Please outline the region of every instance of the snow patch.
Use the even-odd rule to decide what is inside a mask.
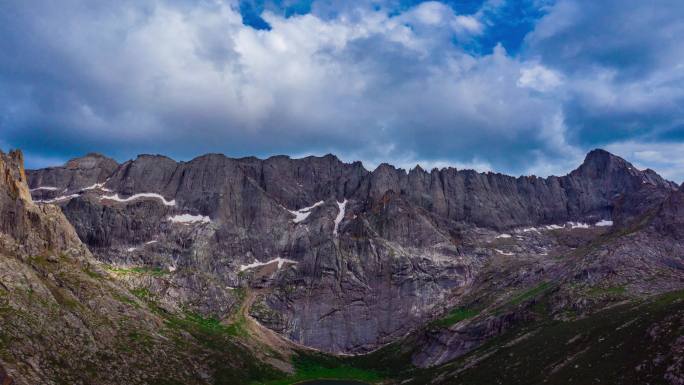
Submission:
[[[502,238],[504,239],[511,238],[511,235],[510,234],[502,233],[504,234],[500,234],[495,237],[497,239]]]
[[[513,256],[514,254],[510,252],[506,252],[498,249],[494,249],[497,253],[507,256]]]
[[[566,222],[565,225],[552,224],[539,227],[531,227],[519,229],[514,230],[517,233],[521,233],[534,232],[541,233],[541,231],[550,230],[559,230],[567,228],[568,226],[572,229],[576,229],[580,228],[584,229],[588,229],[592,226],[583,222],[572,222]],[[602,226],[597,223],[596,226]],[[598,223],[605,223],[602,221]],[[605,221],[612,223],[610,221]]]
[[[296,217],[293,220],[294,223],[299,223],[305,220],[311,214],[311,210],[316,207],[324,204],[324,201],[320,201],[309,207],[307,207],[297,210],[287,210]]]
[[[126,250],[128,252],[132,252],[136,250],[138,248],[134,247],[131,247]]]
[[[175,200],[167,201],[164,197],[159,194],[153,193],[138,193],[140,194],[135,194],[127,198],[120,198],[117,194],[110,196],[104,196],[99,199],[104,200],[110,200],[120,202],[127,202],[135,200],[141,198],[155,198],[161,200],[164,205],[169,206],[175,206],[176,204]]]
[[[59,189],[60,188],[55,187],[45,186],[39,186],[41,187],[37,187],[29,190],[31,191],[29,192],[40,191],[38,190],[55,191]]]
[[[144,244],[147,245],[153,244],[159,242],[156,240],[151,240],[153,241],[149,241]]]
[[[287,259],[279,257],[266,262],[262,262],[256,261],[250,264],[246,265],[242,265],[239,267],[239,271],[243,271],[275,263],[277,262],[278,266],[277,266],[279,270],[283,265],[287,263],[292,264],[297,264],[297,262],[292,260]]]
[[[580,228],[587,229],[591,226],[590,225],[586,223],[576,222],[568,222],[572,229]]]
[[[197,223],[210,223],[211,221],[208,216],[195,215],[187,214],[183,214],[179,215],[176,215],[168,218],[171,222],[176,223],[186,224]]]
[[[95,190],[99,190],[107,192],[111,192],[111,190],[104,187],[104,184],[106,183],[97,183],[90,186],[83,188],[82,191]]]
[[[524,228],[520,230],[520,231],[524,233],[529,232],[535,232],[539,233],[540,232],[539,229],[532,227],[528,227],[530,228]]]
[[[36,200],[35,203],[42,203],[47,204],[54,203],[67,200],[70,200],[74,198],[79,197],[79,194],[72,194],[70,195],[57,197],[52,199],[44,200]]]
[[[334,236],[338,234],[339,225],[343,219],[345,215],[347,201],[346,199],[342,202],[336,202],[338,206],[339,211],[337,216],[336,217],[334,222],[335,224],[333,232]]]
[[[594,225],[600,227],[604,227],[613,226],[613,221],[611,220],[602,220],[598,222]]]

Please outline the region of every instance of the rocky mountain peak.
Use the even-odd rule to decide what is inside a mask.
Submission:
[[[632,164],[617,156],[609,152],[602,149],[594,149],[587,154],[583,163],[576,171],[584,176],[593,177],[597,177],[618,172],[622,172],[637,171]]]
[[[416,164],[409,172],[410,175],[412,173],[423,174],[427,172],[418,164]]]
[[[6,154],[0,151],[0,175],[3,177],[0,180],[0,193],[7,194],[12,199],[20,199],[29,202],[31,201],[31,196],[27,184],[27,180],[23,164],[23,155],[21,151],[17,150],[13,150]]]
[[[588,186],[593,186],[592,189],[600,189],[603,193],[603,197],[611,200],[620,196],[630,195],[634,198],[640,190],[647,189],[652,186],[659,190],[664,194],[677,189],[677,185],[665,179],[651,169],[640,170],[624,159],[601,149],[597,149],[588,153],[583,163],[568,175],[576,182]]]
[[[105,167],[103,168],[111,169],[115,168],[119,165],[116,161],[101,154],[97,153],[89,153],[82,157],[74,158],[68,161],[65,165],[66,168],[73,169],[87,170]]]
[[[220,330],[247,327],[240,343],[268,335],[268,342],[299,344],[330,353],[365,353],[392,342],[405,344],[404,336],[411,333],[412,362],[422,366],[440,364],[467,353],[494,337],[540,315],[566,314],[566,309],[588,309],[606,286],[605,294],[634,293],[647,289],[656,292],[681,286],[684,203],[684,185],[674,187],[651,170],[639,171],[626,161],[603,150],[593,150],[578,169],[562,177],[518,177],[450,168],[426,172],[418,166],[408,172],[383,163],[370,173],[358,162],[349,165],[332,156],[296,158],[284,157],[233,159],[221,154],[209,154],[181,163],[164,156],[143,155],[110,169],[106,157],[90,154],[62,167],[23,172],[21,152],[0,155],[0,254],[51,257],[30,268],[48,280],[45,298],[54,292],[73,301],[63,303],[80,313],[85,307],[112,310],[88,325],[106,325],[89,341],[100,342],[106,352],[118,345],[105,335],[117,324],[126,339],[123,348],[139,340],[146,348],[126,351],[124,361],[137,363],[140,355],[160,333],[174,333],[159,317],[173,317],[174,325],[200,319],[221,320]],[[84,262],[95,256],[108,271],[97,272],[86,266],[70,264],[71,254]],[[144,340],[137,334],[146,304],[163,312],[149,314]],[[81,276],[70,285],[77,296],[65,297],[63,275],[67,271]],[[450,309],[479,314],[452,323]],[[100,323],[100,319],[115,319],[122,312],[132,324]],[[183,357],[206,362],[206,356],[181,351]],[[115,281],[130,288],[132,295],[113,287]],[[53,336],[72,329],[58,323]],[[103,295],[93,302],[84,288]],[[548,306],[533,306],[542,294]],[[61,319],[46,311],[50,322]],[[101,381],[70,381],[74,383],[109,383]],[[5,271],[17,271],[14,265],[7,264]],[[97,283],[108,290],[91,289]]]
[[[0,151],[0,235],[6,235],[7,237],[0,236],[0,249],[11,250],[21,250],[26,253],[33,254],[53,250],[58,250],[81,245],[76,234],[71,226],[64,217],[60,209],[54,206],[38,206],[33,203],[24,169],[22,152],[16,150],[6,154]]]
[[[339,158],[335,155],[331,153],[328,153],[321,157],[330,161],[339,162],[341,162]]]

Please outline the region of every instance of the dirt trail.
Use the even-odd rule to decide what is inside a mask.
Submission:
[[[295,344],[262,325],[249,314],[251,307],[259,296],[268,293],[268,289],[250,289],[248,288],[243,302],[239,311],[240,316],[244,318],[246,322],[246,327],[251,336],[265,344],[283,356],[288,358],[293,354],[293,350],[298,347]]]
[[[291,358],[296,350],[311,350],[311,349],[297,344],[291,341],[262,325],[249,314],[252,306],[259,296],[269,293],[270,289],[254,289],[247,287],[245,297],[239,309],[231,318],[231,323],[244,321],[244,327],[249,335],[245,341],[251,348],[254,353],[273,366],[283,371],[290,373],[294,373],[294,368],[291,362]]]
[[[298,351],[318,351],[318,350],[302,345],[296,343],[262,325],[250,315],[250,309],[258,298],[263,295],[268,295],[272,290],[268,288],[253,288],[249,286],[245,288],[245,296],[237,312],[232,315],[229,323],[236,323],[243,322],[245,329],[249,336],[243,340],[255,353],[275,367],[286,372],[293,373],[294,371],[291,358]],[[268,276],[273,274],[278,268],[277,262],[261,267],[257,272],[256,277]]]

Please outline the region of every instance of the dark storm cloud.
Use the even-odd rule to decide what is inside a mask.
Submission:
[[[681,149],[684,114],[681,32],[684,6],[667,1],[668,11],[635,0],[626,2],[541,1],[509,2],[502,0],[458,2],[380,1],[343,2],[333,1],[145,1],[89,2],[66,0],[60,3],[12,1],[0,3],[0,145],[24,147],[30,165],[43,165],[94,150],[125,159],[142,152],[159,152],[182,160],[206,152],[223,152],[234,156],[285,153],[293,156],[333,152],[348,160],[361,159],[370,167],[385,160],[405,167],[419,162],[425,167],[452,165],[517,173],[549,174],[568,171],[592,147],[607,146],[644,166],[657,165],[671,178],[684,180],[682,157],[653,155]]]
[[[640,137],[655,139],[663,133],[680,130],[684,113],[684,44],[681,38],[684,34],[684,4],[680,1],[666,1],[646,2],[636,0],[574,1],[562,0],[553,5],[548,14],[526,38],[528,54],[537,56],[546,65],[565,74],[569,78],[565,104],[566,116],[577,141],[589,145]]]

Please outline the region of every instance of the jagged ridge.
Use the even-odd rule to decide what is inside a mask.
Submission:
[[[517,177],[449,168],[427,172],[418,167],[408,172],[383,164],[370,173],[358,162],[347,165],[332,155],[294,159],[284,157],[232,159],[219,154],[205,155],[184,163],[159,155],[143,155],[115,167],[99,155],[69,162],[76,166],[29,171],[30,187],[63,187],[67,190],[34,190],[43,199],[54,199],[57,194],[78,197],[58,201],[77,232],[101,260],[113,264],[154,267],[169,271],[175,286],[183,289],[171,293],[169,287],[151,287],[171,302],[221,317],[237,303],[231,287],[259,286],[269,288],[256,303],[261,310],[253,314],[269,327],[299,343],[333,352],[366,352],[399,337],[428,321],[453,292],[470,287],[493,256],[518,254],[544,256],[556,245],[552,239],[527,240],[511,249],[486,243],[499,231],[564,224],[569,221],[593,223],[612,220],[619,229],[632,224],[667,198],[676,187],[650,170],[639,171],[626,161],[603,150],[593,150],[579,168],[563,177]],[[296,262],[278,269],[241,272],[240,267],[270,261],[277,257]],[[295,223],[290,211],[312,206],[321,200],[325,203],[313,208],[305,220]],[[175,223],[168,218],[183,215],[211,218],[209,222]],[[343,219],[336,226],[337,203],[348,199]],[[124,202],[110,198],[114,193],[119,198],[148,196]],[[152,192],[165,200],[149,198]],[[98,188],[82,190],[98,183]]]

